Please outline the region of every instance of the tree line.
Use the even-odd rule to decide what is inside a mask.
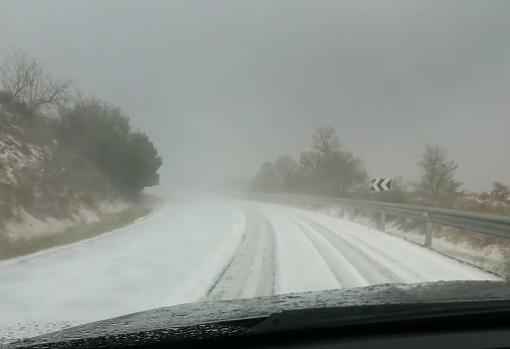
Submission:
[[[379,200],[402,203],[421,203],[430,205],[451,207],[455,206],[457,200],[465,194],[462,190],[462,184],[457,179],[458,165],[448,157],[447,150],[437,145],[430,145],[426,146],[417,164],[421,173],[418,183],[405,184],[401,177],[393,178],[393,191],[381,193],[372,193],[370,189],[369,176],[361,159],[345,148],[341,143],[334,128],[327,126],[317,129],[312,136],[312,149],[301,152],[299,161],[288,155],[282,155],[273,162],[268,160],[262,164],[251,182],[251,189],[255,191],[272,192],[281,192],[357,198],[362,199]],[[487,198],[503,201],[510,201],[510,189],[505,185],[496,181],[491,192],[483,194],[481,198]]]
[[[302,152],[299,163],[288,155],[280,156],[274,163],[269,161],[263,163],[253,180],[253,189],[261,191],[275,191],[296,192],[309,194],[330,195],[344,195],[350,192],[362,190],[358,187],[366,182],[368,177],[361,160],[353,155],[350,151],[344,149],[339,141],[334,129],[330,127],[322,127],[313,136],[312,149]]]
[[[38,61],[22,53],[15,53],[5,59],[0,68],[0,103],[20,117],[33,121],[37,118],[44,118],[45,112],[52,110],[55,117],[48,118],[48,124],[53,127],[60,143],[73,152],[88,159],[104,172],[118,189],[125,194],[137,194],[145,187],[159,184],[158,170],[163,163],[155,147],[146,134],[131,128],[128,117],[119,108],[95,98],[86,98],[72,91],[73,83],[70,79],[58,78],[47,72]]]

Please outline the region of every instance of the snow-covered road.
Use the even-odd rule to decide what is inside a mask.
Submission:
[[[260,296],[282,293],[361,286],[391,282],[417,282],[443,280],[498,279],[494,276],[403,240],[348,221],[321,214],[294,208],[259,203],[221,200],[194,200],[165,205],[146,218],[130,226],[78,243],[44,251],[28,256],[0,262],[0,340],[37,334],[60,328],[66,324],[79,324],[152,308],[206,299],[225,299]]]

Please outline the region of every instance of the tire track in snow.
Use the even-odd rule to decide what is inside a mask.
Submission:
[[[293,217],[292,220],[307,237],[315,248],[323,258],[330,271],[334,276],[341,287],[360,287],[369,285],[368,281],[344,255],[341,251],[337,249],[319,233],[308,225]]]
[[[455,259],[434,251],[430,250],[409,242],[403,239],[366,228],[362,231],[355,232],[342,227],[337,227],[332,220],[328,220],[328,222],[324,221],[324,225],[344,236],[364,249],[368,251],[380,260],[386,261],[387,265],[390,266],[403,275],[407,274],[406,280],[413,281],[463,280],[482,279],[494,279],[494,275],[489,274],[471,265],[460,262]],[[398,259],[388,254],[388,251],[394,252]]]
[[[392,283],[406,282],[409,281],[399,275],[393,270],[372,257],[365,251],[354,244],[350,241],[339,234],[308,218],[298,217],[298,218],[312,228],[317,233],[323,237],[348,260],[369,284]]]
[[[270,295],[274,294],[277,289],[277,274],[276,243],[276,239],[273,228],[267,219],[263,215],[255,211],[250,212],[257,217],[256,218],[260,224],[260,231],[261,237],[259,240],[258,253],[256,258],[252,267],[253,272],[248,275],[248,279],[243,290],[242,297],[250,297]]]
[[[357,246],[361,250],[366,251],[373,259],[375,263],[380,262],[403,278],[408,282],[420,282],[427,281],[427,278],[417,271],[407,265],[384,252],[382,249],[375,246],[362,239],[357,235],[347,231],[344,230],[340,231],[336,231],[336,234],[341,236],[352,244]],[[323,226],[326,229],[334,231],[330,228]],[[380,234],[384,234],[381,231]]]
[[[272,295],[276,288],[276,253],[274,233],[270,224],[262,215],[253,209],[243,209],[247,220],[246,229],[238,249],[232,258],[219,275],[214,283],[207,292],[206,299],[233,299],[247,297],[263,296]]]

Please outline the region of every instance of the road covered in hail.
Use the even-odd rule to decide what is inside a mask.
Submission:
[[[67,327],[158,307],[204,300],[232,299],[316,290],[357,287],[385,283],[412,283],[443,280],[495,280],[497,277],[406,241],[358,224],[326,215],[294,208],[253,202],[208,199],[167,203],[147,217],[131,225],[85,241],[44,251],[30,255],[0,262],[0,343]]]

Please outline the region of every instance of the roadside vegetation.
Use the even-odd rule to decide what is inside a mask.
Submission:
[[[370,200],[468,210],[475,212],[502,215],[510,215],[510,188],[504,183],[494,182],[490,191],[478,193],[466,191],[458,179],[458,166],[448,155],[446,149],[437,145],[427,145],[417,162],[421,175],[417,182],[406,182],[400,175],[392,179],[393,187],[391,191],[379,193],[371,192],[369,181],[371,177],[367,172],[361,159],[343,146],[332,127],[323,127],[316,130],[312,137],[312,149],[303,151],[298,160],[288,155],[279,156],[275,161],[268,161],[263,163],[253,178],[246,186],[252,191],[317,195]],[[505,276],[510,275],[510,239],[504,239],[454,228],[435,226],[433,231],[434,237],[434,248],[446,254]],[[397,235],[420,244],[424,242],[424,224],[419,221],[388,216],[387,232]],[[358,212],[351,219],[376,227],[376,218],[371,212]],[[239,181],[231,184],[239,187],[243,184]]]
[[[118,190],[124,194],[137,195],[143,188],[159,184],[159,176],[157,172],[162,163],[153,144],[143,132],[131,130],[129,120],[119,108],[111,106],[96,99],[81,100],[77,101],[70,106],[62,109],[56,127],[61,142],[72,151],[89,160],[99,167],[111,180]]]
[[[94,98],[85,98],[72,93],[73,81],[69,79],[56,78],[45,70],[38,61],[22,53],[15,53],[11,56],[7,57],[0,69],[0,80],[2,91],[0,91],[0,104],[18,117],[27,119],[32,125],[37,126],[37,119],[43,119],[56,136],[56,140],[73,152],[97,165],[109,178],[114,186],[125,194],[137,194],[145,187],[159,184],[159,176],[157,172],[162,162],[153,144],[144,133],[131,129],[128,118],[120,108]],[[40,133],[47,132],[41,128]]]
[[[392,179],[392,191],[377,193],[371,192],[369,182],[371,177],[366,170],[363,161],[352,152],[344,147],[340,141],[333,127],[319,127],[312,136],[311,149],[302,151],[298,160],[289,155],[278,156],[275,161],[265,161],[248,185],[250,190],[265,192],[279,192],[353,198],[409,204],[416,204],[450,208],[456,208],[495,214],[510,214],[510,188],[501,182],[494,182],[492,188],[489,192],[475,193],[463,190],[462,183],[458,181],[457,164],[449,158],[446,149],[437,145],[427,145],[417,162],[421,175],[419,181],[414,183],[405,181],[401,175]]]
[[[131,127],[129,119],[120,108],[96,98],[84,97],[76,91],[75,83],[70,79],[58,77],[47,71],[39,61],[22,53],[13,53],[0,64],[0,258],[21,254],[52,246],[79,240],[128,223],[146,213],[146,209],[141,208],[144,188],[159,184],[159,169],[163,162],[154,145],[146,134]]]

